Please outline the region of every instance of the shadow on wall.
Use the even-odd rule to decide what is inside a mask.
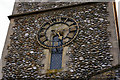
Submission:
[[[2,75],[1,70],[2,72],[2,60],[0,58],[0,80],[2,79]]]
[[[118,3],[118,7],[117,5],[118,9],[118,20],[119,32],[120,30],[120,14],[119,16],[120,12],[120,0]],[[120,35],[120,32],[119,33]]]
[[[118,9],[118,13],[117,11],[118,15],[117,13],[118,18],[118,22],[119,32],[119,38],[120,36],[120,14],[119,16],[120,12],[120,0],[118,3],[118,6],[116,6]],[[120,37],[119,39],[119,47],[120,45]]]

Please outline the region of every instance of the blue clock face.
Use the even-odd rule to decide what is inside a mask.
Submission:
[[[38,41],[40,44],[41,45],[44,47],[48,48],[59,47],[68,45],[73,39],[77,36],[79,28],[77,23],[74,19],[67,17],[56,17],[58,18],[54,18],[47,22],[43,24],[38,32],[37,39],[38,37]]]

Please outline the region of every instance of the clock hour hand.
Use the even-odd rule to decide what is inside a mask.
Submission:
[[[62,37],[59,32],[55,32],[57,33],[59,37],[58,37],[61,41]]]
[[[52,32],[54,32],[60,37],[58,37],[61,41],[62,37],[58,31],[52,30]]]

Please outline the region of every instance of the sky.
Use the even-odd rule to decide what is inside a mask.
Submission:
[[[15,0],[1,0],[0,5],[0,29],[1,27],[0,32],[0,60],[1,58],[2,53],[6,38],[8,29],[10,22],[7,16],[12,15],[13,8]],[[120,7],[118,8],[118,3],[119,1],[119,7],[120,5],[120,0],[116,0],[116,3],[117,13],[119,13],[120,10],[119,11],[118,11],[119,8],[120,9],[120,8]],[[119,24],[120,22],[120,18],[118,18],[119,23],[118,21]],[[119,16],[120,15],[118,15],[118,16]]]
[[[7,33],[10,21],[9,20],[7,16],[11,15],[12,13],[15,0],[0,0],[0,59],[1,57],[4,45],[6,38]]]

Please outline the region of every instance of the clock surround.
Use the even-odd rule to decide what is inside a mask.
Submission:
[[[38,32],[37,36],[37,40],[40,45],[46,48],[58,48],[67,46],[67,45],[75,39],[78,34],[79,30],[79,28],[78,24],[75,19],[74,19],[70,17],[64,17],[59,16],[57,17],[51,18],[49,21],[42,24],[41,27]],[[61,40],[64,42],[60,45],[52,46],[52,44],[50,43],[55,42],[49,38],[51,38],[51,37],[58,35],[60,41]],[[66,33],[67,31],[67,35]]]

